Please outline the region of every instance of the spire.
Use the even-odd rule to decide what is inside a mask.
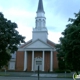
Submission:
[[[43,4],[42,0],[39,0],[37,12],[44,12],[43,5]]]
[[[47,32],[46,23],[45,13],[43,8],[43,4],[42,0],[39,0],[37,12],[36,15],[37,13],[35,20],[35,28],[33,28],[33,41],[37,40],[38,39],[43,40],[41,41],[47,42],[48,30]]]

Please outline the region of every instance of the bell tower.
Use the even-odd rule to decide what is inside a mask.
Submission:
[[[32,40],[34,41],[38,39],[39,39],[45,42],[47,41],[47,37],[48,33],[46,26],[46,19],[44,10],[43,5],[43,4],[42,0],[39,0],[38,7],[36,14],[35,23],[35,28],[33,30],[33,36]]]

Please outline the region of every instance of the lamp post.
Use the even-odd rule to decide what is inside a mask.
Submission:
[[[38,80],[39,80],[39,64],[38,66]]]

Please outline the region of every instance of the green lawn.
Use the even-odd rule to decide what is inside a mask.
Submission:
[[[4,73],[0,73],[0,76],[9,76],[11,74]]]

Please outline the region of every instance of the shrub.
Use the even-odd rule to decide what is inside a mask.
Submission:
[[[65,70],[57,70],[54,72],[59,73],[65,73]],[[70,73],[72,71],[70,70],[66,70],[66,73]]]

